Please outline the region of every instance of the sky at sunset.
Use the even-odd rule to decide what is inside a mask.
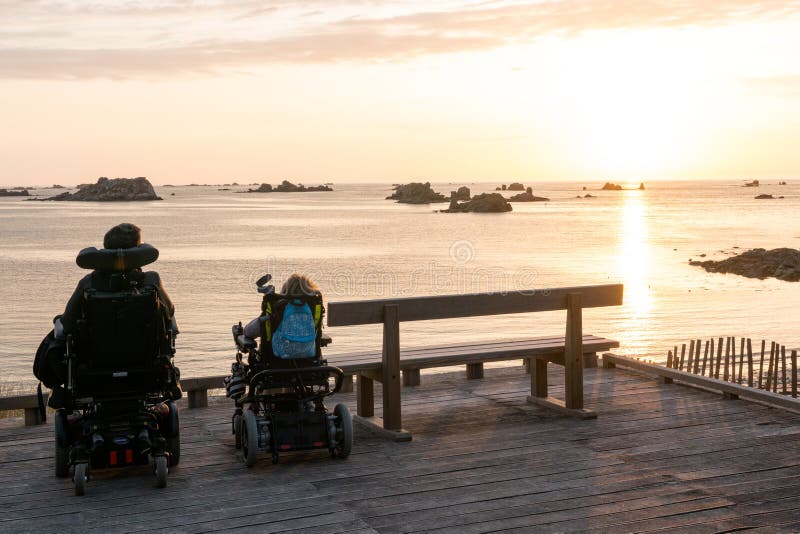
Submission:
[[[104,176],[146,176],[155,184],[302,181],[306,183],[362,181],[455,180],[611,180],[800,178],[800,1],[686,0],[556,0],[552,1],[232,0],[94,1],[0,0],[0,113],[2,129],[0,185],[78,184]]]

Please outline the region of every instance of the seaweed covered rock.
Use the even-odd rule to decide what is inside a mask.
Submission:
[[[0,189],[0,197],[13,196],[29,196],[29,193],[27,189],[21,189],[17,190],[11,189]]]
[[[274,188],[274,192],[302,192],[325,191],[333,191],[333,189],[325,185],[313,186],[308,187],[301,184],[296,185],[286,180],[283,180],[282,183]]]
[[[247,193],[248,192],[268,193],[273,191],[273,188],[271,184],[266,183],[262,183],[257,189],[248,189]]]
[[[157,196],[152,185],[145,177],[129,178],[120,178],[110,179],[106,177],[100,177],[96,184],[86,185],[73,193],[65,192],[45,200],[64,201],[140,201],[163,200]]]
[[[507,200],[510,202],[535,202],[548,201],[551,199],[544,197],[540,197],[533,195],[531,187],[528,187],[525,192],[512,196]]]
[[[451,213],[475,212],[477,213],[499,213],[512,211],[512,207],[506,199],[499,193],[485,193],[476,196],[467,202],[459,203],[455,200],[451,201],[450,207],[442,212]]]
[[[326,185],[312,186],[308,187],[301,184],[296,185],[284,179],[281,184],[275,187],[267,183],[262,183],[257,189],[249,189],[245,192],[254,193],[288,192],[303,192],[326,191],[333,191],[333,189]]]
[[[763,279],[768,278],[776,278],[781,280],[795,282],[800,280],[800,250],[789,248],[781,248],[770,250],[760,248],[750,250],[738,255],[719,261],[710,260],[704,261],[690,261],[690,265],[702,267],[708,272],[719,273],[732,273],[747,277]]]
[[[424,204],[442,202],[448,201],[445,196],[432,190],[430,182],[423,183],[415,182],[407,184],[399,185],[395,187],[394,193],[385,199],[395,200],[399,203],[420,204]]]

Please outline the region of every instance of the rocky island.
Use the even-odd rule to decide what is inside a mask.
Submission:
[[[623,189],[621,185],[615,184],[610,182],[606,182],[602,187],[601,190],[611,190],[616,191],[621,190]]]
[[[540,197],[533,195],[532,191],[532,187],[528,187],[525,191],[526,192],[511,196],[508,200],[510,202],[537,202],[548,201],[551,199],[544,197]]]
[[[262,183],[257,189],[249,189],[243,192],[252,193],[293,192],[304,192],[327,191],[333,191],[333,189],[327,185],[311,186],[308,187],[301,184],[296,185],[284,179],[279,186],[274,187],[270,184],[266,183]]]
[[[140,201],[163,200],[157,196],[152,185],[145,177],[129,178],[120,178],[110,179],[106,177],[102,177],[94,184],[83,185],[75,193],[65,192],[43,200],[64,201]]]
[[[27,189],[21,189],[17,190],[13,189],[0,189],[0,197],[17,196],[29,196],[29,193]]]
[[[690,265],[702,267],[708,272],[719,273],[730,273],[752,278],[776,278],[780,280],[794,282],[800,281],[800,250],[788,248],[781,248],[770,250],[766,250],[762,248],[756,248],[720,261],[709,260],[705,261],[689,261]]]
[[[465,202],[459,203],[455,197],[451,198],[449,209],[442,210],[443,213],[463,213],[467,212],[486,213],[499,213],[512,211],[512,207],[506,199],[499,193],[486,193],[475,196],[470,200]]]
[[[395,200],[399,203],[418,204],[425,204],[443,202],[447,201],[445,196],[432,190],[430,182],[423,183],[413,182],[408,184],[398,185],[394,188],[394,193],[385,199]]]

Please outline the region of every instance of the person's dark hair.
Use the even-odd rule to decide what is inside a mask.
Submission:
[[[140,228],[133,224],[129,223],[123,223],[113,227],[105,234],[103,243],[104,249],[119,249],[136,247],[141,244],[141,232]]]

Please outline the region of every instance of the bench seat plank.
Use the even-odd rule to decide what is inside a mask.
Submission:
[[[565,337],[547,337],[493,343],[432,346],[400,350],[400,370],[431,368],[472,363],[500,361],[540,356],[553,356],[549,360],[556,362],[563,361]],[[348,374],[379,370],[382,366],[381,351],[333,355],[326,357],[329,363],[340,367]],[[583,353],[601,352],[620,345],[617,341],[586,334],[583,338]]]

